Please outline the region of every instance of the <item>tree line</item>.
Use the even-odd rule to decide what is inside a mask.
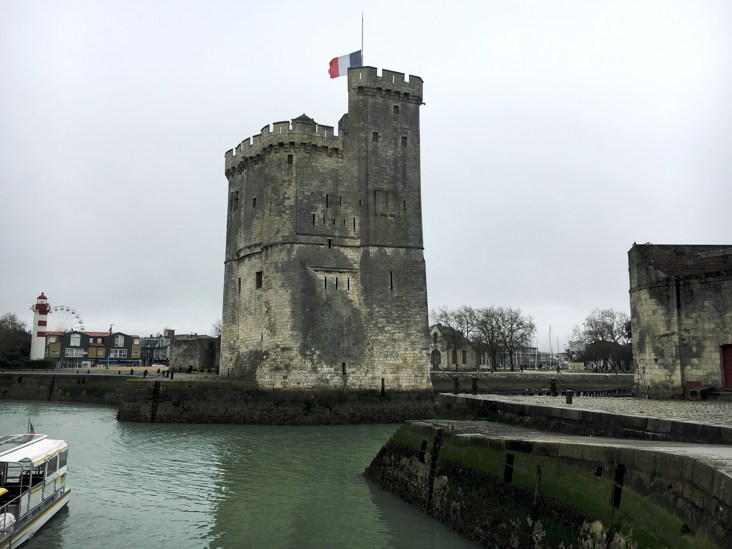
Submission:
[[[443,333],[448,349],[458,350],[466,341],[478,352],[488,354],[491,371],[495,371],[499,354],[504,352],[508,354],[510,369],[514,371],[516,364],[515,357],[518,350],[529,346],[535,335],[536,327],[533,318],[522,313],[520,309],[491,306],[482,308],[463,306],[455,309],[441,308],[432,311],[433,322],[446,328]]]
[[[588,315],[581,328],[575,325],[567,350],[570,360],[577,362],[582,362],[588,367],[597,372],[630,372],[633,368],[631,321],[628,314],[610,309],[595,309]]]
[[[476,352],[488,355],[491,371],[495,371],[499,355],[507,353],[510,369],[515,371],[517,351],[531,346],[536,333],[536,326],[533,317],[523,314],[520,309],[491,306],[482,308],[463,306],[453,309],[443,307],[431,311],[432,322],[445,327],[442,331],[448,350],[456,350],[468,343]],[[631,324],[628,314],[610,309],[595,309],[586,318],[581,327],[575,326],[566,351],[569,361],[583,363],[595,372],[630,372],[633,366]]]

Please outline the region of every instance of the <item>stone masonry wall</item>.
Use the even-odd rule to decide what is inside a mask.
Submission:
[[[633,350],[636,369],[636,382],[641,393],[655,397],[677,397],[683,395],[687,383],[691,382],[707,386],[722,387],[732,380],[724,380],[721,347],[732,343],[732,246],[684,246],[647,244],[634,246],[629,252],[631,320],[633,336]]]
[[[229,181],[229,198],[222,326],[221,372],[252,381],[267,389],[331,388],[361,390],[429,390],[426,278],[422,247],[419,140],[419,108],[422,103],[422,80],[412,76],[408,82],[402,74],[365,67],[349,71],[349,112],[341,119],[338,135],[304,115],[289,122],[277,122],[226,154],[226,174]]]

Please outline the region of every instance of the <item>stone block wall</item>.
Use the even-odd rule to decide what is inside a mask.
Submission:
[[[386,70],[380,76],[373,67],[349,70],[349,112],[339,122],[339,135],[304,115],[289,122],[277,122],[225,154],[229,193],[222,329],[222,372],[269,389],[331,388],[361,390],[429,390],[426,280],[422,240],[419,141],[419,108],[422,103],[422,80]]]
[[[731,371],[725,376],[722,349],[732,344],[732,246],[712,245],[645,245],[633,245],[629,253],[631,319],[636,380],[640,392],[650,397],[681,397],[689,383],[718,387],[732,386]]]

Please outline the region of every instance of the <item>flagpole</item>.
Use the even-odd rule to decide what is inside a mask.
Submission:
[[[364,19],[363,12],[362,10],[361,33],[361,47],[362,65],[365,65],[364,58],[364,50],[363,46],[364,36]]]

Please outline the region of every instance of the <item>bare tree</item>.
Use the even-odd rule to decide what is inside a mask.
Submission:
[[[536,328],[533,318],[522,314],[520,309],[514,309],[506,307],[499,309],[500,329],[500,335],[503,345],[509,356],[510,369],[514,372],[515,366],[514,356],[517,350],[523,347],[529,346],[535,334]]]
[[[632,366],[632,353],[629,315],[625,313],[616,311],[612,309],[595,309],[586,318],[581,329],[575,325],[569,347],[573,360],[583,361],[595,371],[629,371]]]
[[[220,337],[222,333],[222,321],[221,319],[217,319],[213,324],[212,322],[212,335],[215,337]]]
[[[498,354],[502,349],[502,345],[499,308],[492,305],[490,307],[477,309],[476,313],[477,321],[475,342],[477,347],[482,351],[487,351],[490,356],[490,367],[492,372],[495,372]]]

